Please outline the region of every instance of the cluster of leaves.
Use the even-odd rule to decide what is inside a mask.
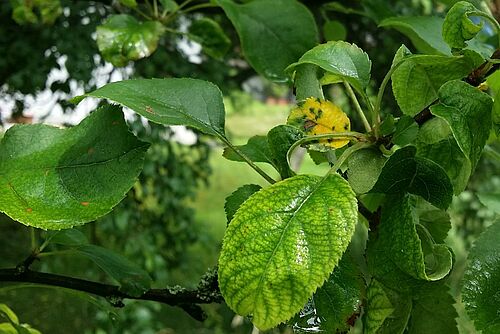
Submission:
[[[447,210],[454,194],[462,193],[491,134],[498,135],[498,105],[483,85],[476,87],[495,66],[490,47],[476,38],[482,28],[469,17],[483,17],[499,34],[500,26],[493,18],[464,1],[455,4],[437,30],[432,24],[432,39],[419,18],[385,21],[384,26],[394,25],[410,37],[419,50],[425,48],[427,54],[413,54],[402,44],[372,103],[367,94],[372,64],[367,54],[356,45],[337,40],[317,45],[318,31],[313,17],[306,7],[294,0],[256,0],[240,4],[227,0],[216,1],[237,30],[245,57],[256,71],[272,81],[293,81],[299,103],[286,124],[272,128],[266,136],[252,137],[246,145],[234,146],[226,136],[224,106],[220,90],[210,82],[188,78],[131,80],[112,83],[74,99],[75,103],[87,97],[105,98],[126,107],[153,122],[166,125],[187,125],[216,138],[227,146],[224,156],[233,161],[244,161],[272,185],[265,188],[250,184],[238,189],[225,200],[229,223],[219,258],[218,285],[227,304],[238,314],[251,317],[254,325],[264,330],[288,321],[298,330],[346,331],[360,315],[366,333],[456,333],[454,301],[445,282],[453,266],[453,252],[444,242],[451,225]],[[87,223],[107,213],[119,202],[138,176],[148,145],[129,133],[118,105],[99,108],[75,128],[63,130],[40,125],[12,127],[0,143],[0,183],[0,210],[23,224],[48,229],[59,229]],[[498,332],[498,250],[494,243],[498,235],[498,222],[481,235],[472,251],[463,286],[463,300],[477,328],[485,333]],[[152,53],[165,26],[157,25],[178,9],[165,7],[162,15],[147,25],[122,16],[113,17],[97,31],[104,57],[119,65]],[[120,283],[121,288],[133,297],[148,289],[144,276],[116,258],[96,259],[94,250],[92,259]],[[323,86],[342,83],[366,132],[351,132],[349,119],[339,108],[324,99]],[[299,145],[307,148],[318,163],[327,162],[333,166],[325,176],[297,175],[288,162]],[[385,90],[390,80],[399,111],[381,119],[381,106]],[[262,161],[274,167],[282,179],[278,182],[254,163]],[[491,94],[496,96],[498,84],[491,78]],[[133,9],[136,1],[122,1]],[[442,30],[442,39],[434,35]]]

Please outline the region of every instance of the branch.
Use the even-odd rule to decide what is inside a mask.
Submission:
[[[125,306],[122,300],[126,299],[145,300],[158,302],[172,306],[176,306],[180,307],[190,315],[197,320],[202,321],[207,317],[201,308],[198,304],[223,303],[223,298],[220,293],[217,282],[217,271],[213,270],[204,275],[195,290],[189,290],[178,286],[161,289],[151,289],[140,296],[132,296],[120,290],[119,286],[105,284],[72,277],[34,271],[27,269],[23,271],[18,268],[10,268],[6,269],[0,269],[0,282],[12,282],[33,283],[70,289],[85,292],[106,298],[114,307],[121,307]]]

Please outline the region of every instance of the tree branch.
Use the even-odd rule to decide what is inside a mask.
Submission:
[[[105,284],[72,277],[34,271],[28,269],[22,270],[18,268],[10,268],[6,269],[0,269],[0,282],[12,282],[33,283],[70,289],[88,293],[106,298],[114,307],[124,307],[123,299],[145,300],[158,302],[173,306],[180,307],[198,321],[203,321],[206,317],[199,304],[219,303],[223,302],[223,298],[220,293],[217,282],[217,271],[213,270],[204,275],[195,290],[189,290],[179,286],[169,287],[162,289],[151,289],[140,296],[132,296],[120,290],[119,286]]]

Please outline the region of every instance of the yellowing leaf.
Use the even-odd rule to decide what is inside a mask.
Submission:
[[[307,136],[337,133],[350,131],[350,121],[346,114],[336,105],[329,101],[311,97],[299,103],[297,107],[292,110],[288,118],[287,123],[300,128]],[[340,148],[348,144],[349,139],[340,139],[328,138],[319,140],[320,145],[332,148]]]

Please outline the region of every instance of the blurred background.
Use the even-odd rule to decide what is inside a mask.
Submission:
[[[71,126],[81,121],[100,101],[89,99],[76,106],[68,102],[69,98],[97,88],[109,82],[131,78],[191,77],[215,82],[223,91],[227,118],[226,122],[228,137],[237,144],[243,144],[252,136],[265,134],[274,126],[285,122],[290,108],[295,103],[290,85],[272,83],[257,75],[243,58],[236,33],[219,8],[208,8],[181,16],[173,23],[179,30],[186,29],[195,20],[205,16],[217,21],[232,41],[226,54],[215,59],[204,53],[198,42],[178,34],[163,34],[155,53],[148,57],[118,68],[103,60],[97,48],[95,30],[111,14],[130,12],[117,1],[61,1],[56,15],[26,23],[13,15],[13,8],[24,0],[0,1],[0,137],[12,124],[42,122],[59,126]],[[246,165],[223,159],[221,146],[211,138],[182,127],[167,128],[150,123],[129,113],[125,113],[130,127],[139,137],[152,143],[138,182],[112,213],[79,229],[94,243],[116,251],[148,271],[158,288],[176,284],[194,288],[204,272],[215,266],[227,222],[224,211],[224,199],[241,185],[251,183],[265,185],[265,181]],[[209,318],[201,324],[179,309],[154,302],[128,301],[123,309],[112,308],[106,301],[67,291],[39,286],[15,286],[0,282],[0,302],[9,305],[22,320],[45,333],[163,333],[256,333],[247,319],[237,316],[223,304],[203,306]],[[368,53],[373,64],[371,86],[373,95],[391,64],[395,52],[402,43],[417,53],[410,40],[395,30],[378,28],[377,24],[384,18],[401,15],[442,15],[455,1],[410,0],[406,1],[356,0],[346,4],[323,1],[302,1],[314,14],[320,28],[321,40],[345,40],[356,44]],[[449,279],[454,295],[458,298],[459,284],[468,250],[475,239],[497,216],[500,204],[486,195],[500,188],[499,142],[492,137],[465,192],[455,198],[450,212],[454,226],[448,240],[455,253],[456,266]],[[30,254],[30,230],[0,214],[0,267],[14,267]],[[95,265],[82,258],[60,256],[46,258],[33,264],[35,269],[106,282],[107,278]],[[356,121],[348,100],[340,87],[333,85],[328,88],[327,95]],[[322,175],[329,167],[317,165],[306,155],[300,167],[302,172]],[[460,332],[469,334],[475,331],[458,303]],[[384,112],[394,112],[397,107],[391,94],[385,94]],[[496,2],[473,1],[475,5],[489,8],[495,14],[499,14]],[[283,326],[274,333],[292,333],[291,328]],[[42,241],[46,233],[36,230],[36,237]],[[265,171],[274,172],[264,164]]]

